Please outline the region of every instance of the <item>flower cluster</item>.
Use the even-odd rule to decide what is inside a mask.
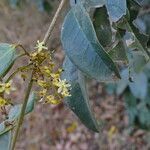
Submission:
[[[38,40],[36,47],[35,47],[36,49],[37,50],[30,54],[30,61],[33,63],[34,67],[34,79],[37,83],[40,88],[40,90],[38,93],[41,98],[41,101],[45,103],[57,104],[61,103],[61,99],[65,98],[66,97],[71,96],[70,93],[70,89],[71,85],[65,80],[62,80],[61,77],[62,69],[56,69],[55,63],[53,61],[51,52],[47,51],[48,48],[46,46],[45,47],[43,42],[39,42]]]
[[[9,104],[7,100],[1,97],[0,98],[0,107],[1,107],[5,106]]]
[[[0,93],[4,93],[5,91],[6,94],[10,94],[10,91],[15,89],[11,87],[13,86],[11,86],[12,84],[12,80],[7,83],[0,83]]]
[[[6,106],[6,105],[10,104],[10,101],[4,98],[4,94],[10,94],[10,92],[15,90],[14,86],[13,88],[12,85],[12,80],[6,83],[0,83],[0,96],[1,94],[0,99],[0,107]]]

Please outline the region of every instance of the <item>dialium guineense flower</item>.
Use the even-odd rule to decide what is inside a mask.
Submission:
[[[15,90],[14,86],[13,88],[12,85],[12,80],[6,83],[0,83],[0,93],[3,93],[10,94],[10,91]]]
[[[1,97],[0,98],[0,107],[1,107],[5,106],[9,104],[7,100]]]
[[[71,96],[69,91],[71,86],[65,79],[63,81],[61,78],[61,74],[63,70],[64,69],[56,69],[56,66],[52,58],[52,53],[48,51],[47,52],[48,48],[43,44],[45,43],[41,42],[38,41],[36,47],[36,51],[32,52],[30,55],[30,59],[34,66],[34,79],[37,83],[40,88],[40,90],[38,93],[41,98],[41,102],[42,101],[45,103],[57,104],[61,103],[61,100],[66,97]]]

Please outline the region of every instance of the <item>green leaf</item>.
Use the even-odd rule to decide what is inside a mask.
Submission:
[[[11,131],[14,127],[13,125],[11,126],[7,126],[6,128],[5,123],[6,122],[12,122],[19,118],[19,117],[21,110],[22,104],[20,104],[13,106],[10,110],[8,115],[8,119],[1,123],[0,126],[0,135],[1,135],[9,131],[10,129]],[[36,95],[33,93],[32,93],[29,98],[26,109],[26,112],[25,113],[27,114],[33,111],[36,100]]]
[[[126,106],[129,117],[130,124],[134,125],[142,129],[150,130],[150,109],[146,103],[144,102],[146,101],[140,100],[136,101],[138,100],[128,91],[126,91],[125,94]]]
[[[138,52],[139,51],[135,52],[137,51],[132,51],[130,54],[130,59],[128,56],[129,60],[129,63],[131,68],[137,73],[141,72],[147,63],[147,61],[146,61],[144,56],[142,56],[144,55]]]
[[[123,93],[127,87],[128,85],[131,92],[135,98],[144,99],[145,99],[147,95],[148,85],[148,79],[146,75],[144,74],[146,73],[141,72],[137,74],[138,73],[133,72],[132,70],[130,71],[127,69],[126,69],[122,71],[121,75],[122,79],[117,83],[117,94],[119,95]],[[130,77],[132,80],[131,82],[129,79]]]
[[[99,130],[99,128],[94,116],[91,111],[90,105],[85,82],[85,79],[81,72],[77,70],[77,69],[72,63],[69,59],[67,56],[64,62],[63,67],[65,71],[63,73],[62,78],[68,80],[71,85],[71,97],[66,98],[65,102],[70,109],[76,114],[84,125],[88,128],[96,132],[100,131]]]
[[[128,63],[127,54],[127,46],[125,41],[124,38],[126,31],[121,29],[117,28],[115,23],[112,24],[114,25],[112,25],[115,30],[116,30],[115,39],[113,43],[109,48],[108,46],[108,53],[110,56],[114,61],[115,62],[122,62],[126,64]]]
[[[139,16],[134,22],[134,23],[136,26],[137,28],[138,26],[138,29],[141,29],[139,30],[146,34],[150,37],[150,18],[149,20],[150,16],[150,13],[146,13],[144,14]],[[150,46],[150,39],[149,37],[148,46],[149,48]]]
[[[124,43],[123,39],[122,41],[121,39],[116,46],[111,50],[108,52],[108,53],[112,59],[116,62],[122,62],[122,61],[127,63],[126,49]]]
[[[107,83],[109,84],[105,84],[104,87],[106,91],[109,95],[115,94],[116,92],[116,87],[117,89],[116,83]]]
[[[9,0],[10,5],[14,8],[17,7],[17,6],[21,0]]]
[[[4,43],[1,43],[0,46],[0,77],[6,76],[4,75],[9,71],[13,64],[16,58],[16,50],[13,45],[8,44]]]
[[[126,107],[129,119],[130,124],[133,124],[131,125],[135,124],[136,118],[138,114],[137,107],[137,101],[135,97],[128,91],[126,91],[125,96]]]
[[[145,103],[141,103],[141,105],[139,107],[139,116],[140,126],[141,128],[150,130],[150,110],[146,105]]]
[[[111,20],[114,22],[117,22],[122,16],[126,15],[126,11],[127,7],[126,0],[105,0],[107,1],[106,4],[106,5],[108,12],[109,15]]]
[[[10,135],[12,135],[11,132],[12,131],[7,132],[6,134],[2,135],[0,135],[0,149],[3,150],[10,150],[10,145],[12,136]]]
[[[102,8],[95,9],[97,10],[95,11],[93,19],[94,20],[93,24],[94,22],[94,27],[99,41],[103,47],[105,47],[111,44],[112,40],[112,32],[110,23],[108,14],[107,13],[106,7],[102,7]]]
[[[117,95],[119,95],[123,94],[123,93],[127,87],[129,83],[129,70],[128,69],[124,69],[121,73],[121,80],[119,80],[117,84],[117,88],[116,91]]]
[[[136,98],[143,99],[145,98],[147,94],[148,84],[148,80],[146,75],[142,72],[138,74],[133,73],[132,75],[132,79],[133,81],[129,83],[129,86],[132,93]]]
[[[112,60],[98,41],[95,31],[90,18],[85,9],[81,6],[77,4],[77,5],[73,7],[67,15],[64,22],[62,29],[61,42],[62,40],[63,47],[66,52],[66,54],[70,59],[77,67],[80,70],[88,76],[92,78],[94,78],[99,81],[106,81],[113,80],[115,75],[120,78],[120,75],[118,69]]]
[[[136,19],[140,9],[141,8],[139,4],[134,1],[130,0],[129,0],[128,4],[128,8],[130,13],[130,18],[129,22],[124,18],[117,23],[118,27],[122,29],[124,29],[132,34],[134,38],[134,42],[132,44],[132,49],[137,49],[137,50],[142,52],[144,56],[146,61],[149,59],[150,53],[147,48],[148,38],[148,36],[146,34],[142,33],[142,31],[138,29],[138,27],[135,23],[135,19]]]
[[[75,6],[75,5],[80,3],[84,5],[86,7],[90,7],[88,8],[94,7],[99,8],[97,7],[102,7],[106,2],[106,0],[70,0],[70,2],[71,6]]]

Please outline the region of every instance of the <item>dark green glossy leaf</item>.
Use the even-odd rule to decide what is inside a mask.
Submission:
[[[110,17],[113,22],[115,22],[119,20],[122,16],[126,15],[127,6],[126,1],[127,0],[106,0],[106,6]]]
[[[9,70],[12,66],[16,58],[16,50],[13,45],[8,44],[4,43],[1,43],[0,46],[0,77],[3,77]]]
[[[78,5],[75,5],[70,11],[67,15],[62,28],[62,35],[61,39],[63,46],[64,50],[65,50],[67,55],[70,59],[77,67],[80,70],[86,74],[86,75],[99,81],[106,81],[113,80],[115,74],[117,77],[121,77],[120,76],[119,72],[116,66],[112,60],[98,41],[90,18],[86,11],[82,6]]]
[[[103,47],[109,46],[111,44],[112,40],[112,32],[110,23],[108,14],[107,13],[106,7],[104,7],[96,9],[95,13],[94,14],[93,21],[94,19],[94,27],[99,41]]]
[[[96,132],[100,131],[99,130],[97,123],[94,116],[91,111],[90,105],[89,104],[89,100],[86,87],[85,80],[85,79],[81,72],[77,70],[77,69],[67,57],[66,56],[63,67],[65,71],[63,73],[62,78],[68,80],[71,85],[71,97],[66,98],[65,101],[65,102],[70,109],[76,114],[84,125],[88,128]]]

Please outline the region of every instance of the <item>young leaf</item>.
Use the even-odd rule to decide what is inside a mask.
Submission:
[[[9,44],[3,43],[1,43],[0,46],[0,77],[6,76],[5,75],[9,70],[12,66],[16,58],[16,51],[15,47],[12,47],[14,46]]]
[[[65,50],[67,55],[70,59],[78,68],[80,70],[86,74],[86,75],[99,81],[106,81],[113,80],[115,75],[120,78],[120,75],[118,70],[116,66],[112,60],[98,41],[90,18],[85,9],[81,6],[77,4],[77,5],[73,7],[67,15],[62,28],[62,32],[61,39],[63,46],[64,50]]]
[[[110,23],[108,14],[107,13],[106,7],[104,7],[96,9],[93,17],[94,22],[93,20],[95,30],[99,41],[103,47],[105,47],[111,44],[112,40],[112,32]]]
[[[96,120],[95,119],[94,115],[92,114],[91,109],[89,103],[89,99],[87,93],[85,82],[85,79],[81,72],[79,72],[75,66],[72,63],[67,56],[64,62],[63,67],[65,70],[63,73],[62,78],[64,78],[68,81],[70,82],[72,88],[71,91],[71,97],[66,98],[65,101],[65,102],[70,109],[76,114],[84,125],[88,128],[96,132],[100,131]]]
[[[127,0],[106,0],[106,5],[108,12],[109,15],[111,20],[114,22],[117,22],[122,16],[126,15],[127,6],[126,1]]]

